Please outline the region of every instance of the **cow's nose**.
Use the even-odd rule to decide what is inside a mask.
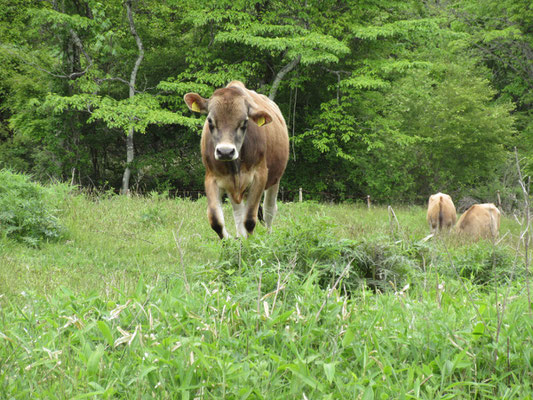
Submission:
[[[216,159],[221,160],[234,160],[236,157],[236,150],[234,146],[226,145],[220,145],[216,147],[215,153]]]

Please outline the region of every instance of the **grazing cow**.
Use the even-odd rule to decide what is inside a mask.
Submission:
[[[227,193],[233,208],[233,213],[238,236],[246,237],[253,232],[256,225],[259,205],[264,192],[264,217],[266,225],[270,228],[277,210],[276,201],[280,180],[285,170],[289,155],[289,142],[286,124],[280,110],[276,104],[265,96],[247,89],[242,82],[232,81],[224,88],[217,89],[208,100],[195,93],[189,93],[184,96],[185,102],[191,111],[207,114],[207,118],[202,131],[201,144],[202,161],[206,169],[205,187],[208,204],[207,214],[211,226],[221,239],[229,237],[225,224],[221,204],[222,194]]]
[[[487,238],[495,238],[498,236],[500,223],[500,212],[494,204],[490,203],[486,203],[484,204],[473,204],[459,219],[456,226],[457,232],[466,234],[474,238],[484,237]]]
[[[456,210],[453,201],[449,195],[441,193],[438,193],[430,196],[428,204],[427,219],[431,231],[435,232],[446,229],[450,229],[456,222]]]

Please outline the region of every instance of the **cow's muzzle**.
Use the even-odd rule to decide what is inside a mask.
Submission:
[[[233,145],[221,144],[216,146],[215,151],[215,158],[220,161],[232,161],[238,158],[238,152],[235,146]]]

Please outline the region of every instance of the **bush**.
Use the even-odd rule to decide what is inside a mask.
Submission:
[[[62,236],[64,229],[58,221],[59,206],[64,199],[69,190],[68,185],[56,184],[49,187],[45,187],[33,182],[25,175],[13,173],[7,170],[0,170],[0,232],[3,236],[26,243],[32,246],[37,246],[43,241],[56,240]]]
[[[427,259],[432,258],[432,262],[439,274],[452,278],[460,277],[469,280],[474,284],[491,288],[495,285],[499,286],[510,281],[519,278],[523,278],[525,273],[525,267],[523,261],[518,258],[515,250],[505,245],[494,246],[491,242],[485,240],[481,240],[477,242],[466,241],[453,244],[452,240],[449,247],[445,248],[436,244],[432,255],[427,255]]]
[[[219,263],[231,276],[237,269],[261,264],[262,284],[265,291],[270,291],[276,288],[279,267],[284,272],[291,270],[302,279],[311,274],[316,274],[316,281],[322,289],[331,288],[350,262],[352,266],[347,270],[341,285],[349,292],[355,291],[363,284],[383,291],[400,287],[411,280],[414,276],[417,263],[400,245],[393,243],[386,237],[369,240],[360,240],[338,239],[333,232],[333,226],[329,218],[313,216],[302,221],[297,225],[293,223],[289,229],[275,231],[268,235],[257,234],[244,241],[229,241],[225,243]]]
[[[474,244],[470,244],[467,248],[457,249],[453,255],[454,263],[459,272],[460,276],[471,279],[476,284],[485,285],[494,282],[496,285],[510,278],[513,273],[514,267],[514,255],[504,248],[493,247],[490,243],[481,242]],[[523,269],[522,265],[519,265],[515,274],[520,275]]]
[[[383,291],[390,289],[399,289],[406,283],[410,282],[415,274],[417,262],[409,257],[401,247],[384,237],[381,239],[367,240],[363,241],[352,248],[349,253],[358,275],[359,279],[364,279],[369,287]]]

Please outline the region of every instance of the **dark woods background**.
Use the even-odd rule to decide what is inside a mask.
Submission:
[[[533,99],[533,11],[530,0],[395,1],[387,0],[350,1],[257,1],[53,0],[48,1],[0,0],[0,166],[29,174],[40,180],[57,179],[100,190],[154,191],[193,196],[202,189],[203,173],[199,152],[199,135],[203,117],[192,116],[181,99],[190,90],[209,98],[213,90],[239,78],[250,88],[270,96],[278,103],[288,123],[291,140],[291,159],[281,186],[285,200],[294,199],[302,186],[308,199],[365,201],[368,193],[377,202],[423,202],[433,192],[444,191],[459,199],[469,197],[482,201],[495,201],[498,189],[506,207],[513,207],[518,191],[514,153],[515,145],[527,174],[533,158],[533,125],[531,106]]]

